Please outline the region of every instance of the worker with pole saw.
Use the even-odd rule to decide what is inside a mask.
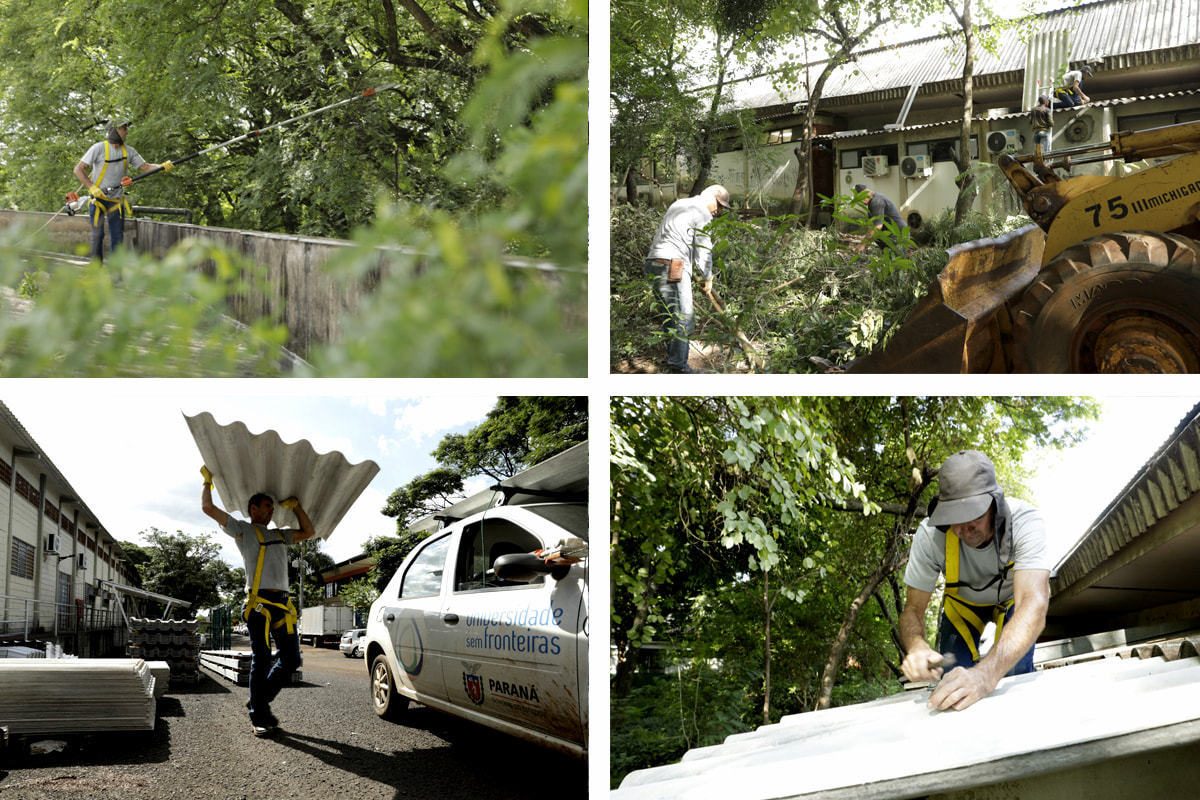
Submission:
[[[1041,512],[1025,501],[1006,498],[998,484],[991,460],[982,452],[965,449],[947,458],[938,473],[939,494],[914,536],[905,575],[906,601],[897,626],[906,655],[901,667],[905,676],[912,682],[941,680],[926,703],[931,710],[963,710],[989,695],[1004,676],[1033,672],[1033,646],[1045,625],[1051,565],[1046,548],[1045,525]],[[925,638],[925,613],[940,574],[945,576],[944,600],[938,628],[939,648],[931,648]],[[981,656],[981,637],[989,621],[995,624],[994,644]],[[944,654],[953,655],[954,669]]]
[[[93,229],[92,256],[101,258],[104,231],[103,221],[108,220],[112,249],[123,240],[125,214],[132,213],[124,196],[125,188],[137,181],[158,173],[169,171],[175,166],[296,122],[357,101],[371,98],[381,92],[399,88],[398,82],[364,90],[358,94],[311,111],[235,137],[197,152],[159,164],[149,164],[132,148],[124,142],[130,121],[122,119],[109,120],[106,140],[93,145],[73,171],[90,194],[91,217]],[[81,201],[78,192],[67,193],[67,203],[58,213],[72,214],[79,209]],[[130,167],[142,173],[131,177],[127,175]],[[83,170],[91,168],[90,178]]]
[[[160,164],[150,164],[134,149],[125,142],[130,122],[123,117],[107,120],[107,132],[105,140],[91,145],[74,169],[74,173],[90,196],[88,207],[92,229],[91,256],[102,261],[105,227],[107,226],[110,238],[110,251],[114,251],[123,243],[125,218],[131,212],[124,190],[134,181],[128,174],[131,168],[140,170],[143,174],[155,171],[169,171],[174,166],[169,160]],[[67,194],[69,213],[73,213],[74,207],[81,199],[76,192]]]

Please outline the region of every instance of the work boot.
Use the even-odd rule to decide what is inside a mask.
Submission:
[[[250,719],[256,736],[268,736],[274,733],[278,729],[279,725],[278,720],[269,709],[266,712],[250,713]],[[248,700],[245,707],[250,708],[250,703]]]
[[[706,374],[707,370],[700,370],[691,368],[688,364],[681,367],[668,367],[667,372],[670,374]]]

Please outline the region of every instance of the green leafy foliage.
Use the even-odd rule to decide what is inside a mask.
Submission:
[[[465,434],[446,434],[431,454],[437,459],[438,466],[393,491],[381,513],[397,519],[397,529],[402,538],[411,524],[462,499],[466,479],[481,475],[498,482],[588,439],[587,397],[530,396],[526,397],[501,397],[485,419]]]
[[[843,196],[832,199],[837,209],[835,226],[825,231],[794,227],[794,216],[741,219],[729,214],[713,221],[714,290],[724,303],[721,315],[701,297],[696,299],[697,329],[691,340],[698,346],[723,348],[727,358],[709,363],[726,371],[745,371],[747,362],[730,331],[741,328],[764,355],[766,372],[821,372],[869,353],[905,320],[947,261],[946,249],[954,243],[999,235],[1029,222],[1026,217],[973,213],[962,226],[953,227],[953,212],[937,216],[915,234],[923,245],[901,236],[894,227],[875,234],[897,245],[880,248],[868,242],[861,253],[855,252],[867,225],[865,204],[861,197]],[[612,208],[610,220],[610,302],[611,362],[617,371],[654,352],[660,337],[652,288],[642,273],[642,262],[662,212],[620,204]]]
[[[178,531],[172,535],[153,527],[141,533],[149,541],[145,549],[150,561],[139,565],[144,589],[190,603],[193,609],[215,606],[221,602],[221,595],[242,590],[237,581],[245,575],[238,576],[219,556],[220,548],[208,534],[191,535]]]
[[[200,150],[389,82],[397,88],[209,154],[134,185],[135,203],[195,209],[202,223],[239,228],[352,237],[360,244],[329,267],[347,282],[383,274],[377,292],[339,326],[343,339],[311,353],[312,376],[580,377],[586,374],[586,288],[587,8],[585,2],[510,2],[465,13],[451,4],[430,4],[423,19],[363,4],[233,2],[156,8],[152,26],[135,0],[20,4],[0,1],[0,71],[7,80],[0,96],[0,202],[20,208],[58,208],[73,166],[112,110],[134,117],[129,141],[152,162]],[[3,374],[74,375],[279,375],[270,352],[287,337],[271,320],[255,323],[246,341],[226,336],[211,338],[194,317],[220,308],[236,290],[222,275],[209,287],[196,287],[175,266],[125,256],[110,263],[111,282],[97,269],[70,283],[57,276],[30,316],[2,344],[21,359],[0,364]],[[119,315],[142,338],[123,340],[124,326],[113,327],[106,343],[94,344],[93,321]],[[172,256],[190,268],[229,257],[192,251]],[[57,330],[39,327],[64,314],[77,314]],[[0,253],[6,271],[22,262],[13,253]],[[157,299],[154,306],[131,301],[133,294]]]
[[[193,241],[176,249],[161,260],[138,258],[130,250],[120,251],[105,264],[94,262],[84,267],[22,256],[16,249],[18,234],[9,233],[0,240],[0,286],[28,286],[28,274],[39,274],[36,292],[23,291],[35,301],[13,306],[20,312],[0,315],[0,374],[6,377],[77,376],[170,377],[211,376],[269,376],[282,374],[285,330],[265,318],[248,327],[235,327],[226,315],[226,298],[249,290],[261,272],[225,252]]]

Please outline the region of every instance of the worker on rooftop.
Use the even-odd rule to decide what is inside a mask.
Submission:
[[[145,173],[158,169],[169,171],[174,167],[170,160],[159,164],[148,163],[135,149],[126,143],[130,121],[126,118],[115,118],[107,121],[106,139],[91,146],[72,170],[91,196],[89,211],[92,229],[91,256],[103,261],[103,244],[106,225],[110,236],[110,252],[123,243],[125,218],[132,213],[125,194],[126,187],[134,180],[127,175],[133,168]],[[80,197],[73,192],[67,195],[68,202],[75,202]]]
[[[907,597],[899,622],[900,638],[907,654],[901,668],[909,681],[940,681],[928,700],[929,708],[962,710],[990,695],[1002,677],[1033,672],[1033,646],[1044,627],[1049,595],[1050,565],[1046,548],[1044,519],[1037,509],[1023,501],[1006,498],[997,482],[992,461],[982,452],[966,449],[947,458],[938,473],[939,493],[914,537],[905,577]],[[932,649],[925,639],[925,613],[940,574],[945,575],[945,596],[938,629],[939,649]],[[997,626],[990,651],[981,656],[980,639],[989,620]],[[945,654],[952,654],[958,666],[945,673]]]

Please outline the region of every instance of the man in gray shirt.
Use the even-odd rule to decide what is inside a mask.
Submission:
[[[694,309],[691,284],[693,274],[699,273],[705,293],[710,291],[712,283],[712,247],[709,235],[704,230],[721,209],[730,209],[729,192],[722,185],[711,185],[696,197],[679,199],[668,208],[653,238],[644,266],[644,273],[653,279],[655,290],[661,302],[660,314],[664,329],[671,336],[667,346],[668,372],[688,374],[697,372],[688,366],[689,337],[694,329]]]
[[[204,481],[202,493],[202,511],[219,523],[224,532],[235,539],[244,560],[247,585],[247,600],[243,615],[248,627],[252,650],[248,708],[255,736],[270,736],[279,725],[270,708],[270,704],[300,665],[301,659],[295,609],[289,597],[287,546],[313,538],[316,534],[309,517],[294,497],[280,504],[293,511],[301,525],[301,531],[267,527],[274,514],[274,502],[266,494],[256,494],[248,501],[249,522],[234,518],[212,502],[212,472],[202,466]],[[278,658],[273,657],[270,642],[273,636],[278,650]]]
[[[997,483],[993,463],[982,451],[961,451],[947,458],[938,473],[939,493],[929,517],[923,521],[915,534],[905,575],[906,601],[899,622],[900,638],[907,654],[901,668],[910,681],[931,681],[943,676],[943,655],[929,646],[925,638],[925,612],[940,575],[945,575],[946,589],[938,633],[941,652],[953,654],[959,667],[949,671],[929,698],[929,708],[962,710],[990,694],[1003,676],[1033,671],[1033,646],[1045,625],[1051,564],[1046,549],[1044,520],[1036,508],[1022,501],[1006,498]],[[984,656],[979,654],[980,638],[989,620],[997,625],[993,645]]]
[[[92,257],[103,261],[103,243],[106,223],[110,233],[110,252],[123,243],[124,220],[131,211],[127,200],[124,195],[125,189],[133,180],[127,174],[134,168],[144,173],[157,169],[170,171],[174,165],[169,161],[158,164],[147,163],[143,157],[125,142],[130,122],[124,119],[115,119],[108,122],[106,139],[91,146],[74,168],[73,173],[87,189],[92,198],[90,203],[89,214],[92,226]],[[71,193],[66,198],[72,202],[78,199],[78,195]]]

